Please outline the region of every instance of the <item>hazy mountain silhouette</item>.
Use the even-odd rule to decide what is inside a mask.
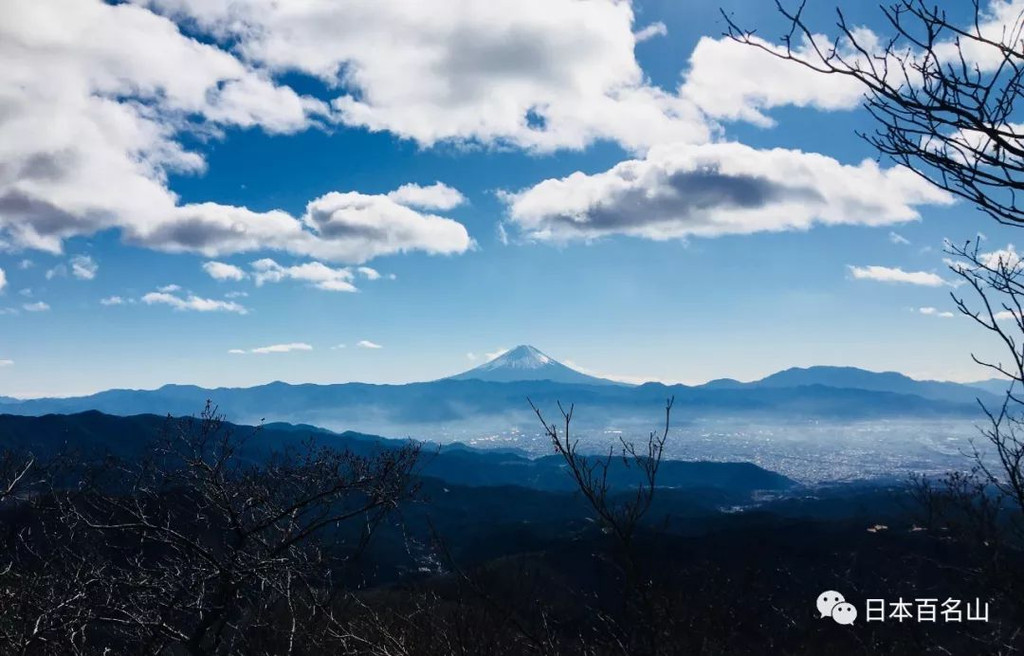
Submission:
[[[117,415],[154,414],[189,415],[211,398],[233,420],[250,423],[266,420],[313,424],[335,428],[357,426],[364,430],[389,432],[387,426],[433,425],[499,416],[532,422],[526,398],[551,406],[557,401],[576,403],[583,421],[612,422],[655,416],[666,397],[675,396],[677,410],[690,418],[705,416],[753,416],[787,422],[799,417],[843,419],[901,417],[978,416],[977,398],[991,405],[1001,398],[986,390],[1000,387],[916,380],[895,372],[878,373],[850,367],[818,367],[788,369],[751,383],[722,378],[699,386],[647,383],[639,386],[618,384],[573,370],[532,347],[522,345],[481,366],[449,378],[429,382],[389,385],[354,383],[318,385],[277,382],[245,388],[206,388],[190,385],[166,385],[155,390],[110,390],[87,396],[4,401],[2,407],[5,413],[28,415],[63,414],[95,410]]]
[[[985,381],[969,384],[961,384],[952,382],[916,380],[897,372],[874,372],[852,367],[826,366],[814,366],[807,368],[791,368],[770,375],[758,381],[743,383],[730,379],[720,379],[708,382],[702,387],[714,389],[771,388],[792,388],[811,385],[820,385],[840,389],[854,389],[915,395],[925,398],[962,403],[969,403],[980,397],[984,400],[991,400],[986,393],[1002,393],[1006,383],[999,381]]]

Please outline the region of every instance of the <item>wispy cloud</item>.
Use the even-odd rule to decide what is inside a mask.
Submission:
[[[356,346],[360,348],[369,349],[379,349],[383,348],[383,346],[368,340],[362,340],[357,342]]]
[[[664,36],[668,34],[667,26],[662,22],[659,21],[646,26],[634,33],[634,37],[637,43],[640,43],[649,40],[658,36]]]
[[[71,273],[75,278],[83,280],[93,280],[96,276],[100,266],[95,262],[91,256],[85,255],[78,255],[71,258],[70,262],[71,268]]]
[[[908,245],[912,242],[900,234],[894,231],[889,231],[889,239],[893,244],[904,245]]]
[[[248,314],[247,308],[235,302],[204,298],[198,296],[191,293],[184,297],[169,293],[160,291],[148,293],[142,297],[142,302],[148,305],[162,304],[170,306],[176,310],[185,311],[210,312],[228,312],[240,314]]]
[[[936,308],[932,307],[921,307],[917,309],[919,313],[924,315],[933,316],[944,318],[951,318],[955,316],[954,313],[947,311],[941,311]]]
[[[910,272],[897,268],[873,265],[867,266],[856,266],[850,265],[849,269],[854,279],[893,283],[900,283],[934,287],[946,285],[946,281],[936,274],[922,271]]]
[[[115,295],[101,299],[99,304],[106,306],[113,306],[124,305],[127,301],[123,297]]]
[[[48,311],[52,308],[45,302],[40,301],[38,302],[25,304],[22,306],[25,311],[32,312],[43,312]]]
[[[9,359],[0,359],[0,367],[5,367],[12,366],[14,365],[14,361]]]
[[[296,351],[312,351],[313,347],[307,343],[297,342],[290,343],[278,344],[250,349],[248,353],[259,354],[288,353]]]
[[[488,362],[495,359],[508,352],[509,348],[501,347],[491,352],[485,352],[485,357]]]

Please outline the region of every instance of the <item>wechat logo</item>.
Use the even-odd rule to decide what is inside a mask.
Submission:
[[[816,602],[816,606],[821,618],[830,617],[839,624],[846,625],[852,625],[856,619],[858,614],[856,607],[852,604],[847,602],[842,594],[833,590],[829,590],[818,595]]]

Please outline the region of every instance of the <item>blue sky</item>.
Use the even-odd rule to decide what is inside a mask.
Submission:
[[[870,126],[853,87],[802,71],[721,38],[725,27],[713,2],[451,2],[451,11],[418,16],[415,2],[312,3],[290,14],[252,3],[249,12],[219,1],[165,0],[114,5],[76,0],[15,0],[0,30],[0,50],[8,69],[0,77],[0,104],[12,107],[0,120],[0,395],[76,395],[113,387],[153,388],[168,382],[240,387],[266,382],[403,382],[438,378],[477,365],[499,349],[526,342],[589,373],[631,380],[702,382],[719,376],[750,380],[787,367],[832,364],[901,371],[919,378],[971,380],[987,377],[969,356],[999,354],[982,330],[952,312],[942,244],[983,231],[995,249],[1013,241],[1014,234],[888,163],[870,164],[874,154],[854,133]],[[782,27],[765,3],[721,2],[771,41]],[[848,2],[852,21],[880,30],[877,13]],[[810,17],[825,29],[831,23],[825,2]]]

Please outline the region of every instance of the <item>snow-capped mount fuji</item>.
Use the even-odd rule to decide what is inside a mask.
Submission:
[[[553,359],[531,345],[520,345],[480,366],[449,378],[449,380],[480,380],[488,382],[507,382],[545,380],[560,383],[599,385],[617,385],[621,383],[588,375],[571,368]]]

